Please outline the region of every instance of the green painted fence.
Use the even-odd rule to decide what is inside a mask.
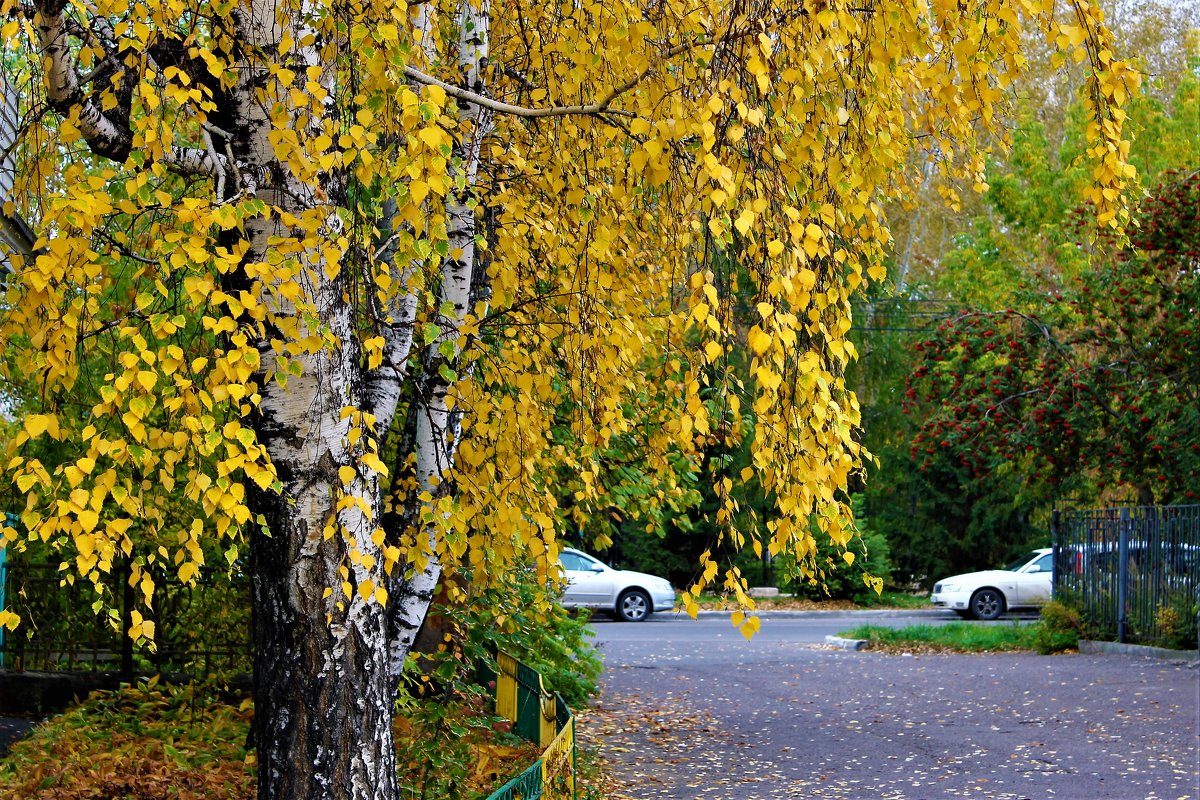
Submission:
[[[514,731],[529,741],[539,743],[543,748],[542,758],[490,795],[489,800],[575,800],[575,719],[568,707],[559,694],[547,691],[538,672],[505,653],[497,654],[496,709],[498,714],[512,721]]]

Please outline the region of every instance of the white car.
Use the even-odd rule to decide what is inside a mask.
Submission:
[[[931,599],[932,605],[953,610],[961,616],[984,620],[994,620],[1010,609],[1039,607],[1050,601],[1053,581],[1053,551],[1049,548],[1041,548],[1028,553],[1005,568],[958,575],[938,581],[933,588]]]
[[[670,583],[666,579],[638,572],[614,569],[592,556],[572,548],[564,548],[559,559],[567,585],[562,593],[561,604],[566,608],[587,608],[612,613],[619,619],[630,622],[644,621],[651,613],[672,610],[677,599]]]

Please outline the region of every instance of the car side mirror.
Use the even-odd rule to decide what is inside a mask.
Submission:
[[[604,572],[604,568],[599,564],[593,563],[590,569],[590,572],[598,574]]]
[[[1027,570],[1027,574],[1031,574],[1038,573],[1042,572],[1042,569],[1040,565],[1033,565]]]

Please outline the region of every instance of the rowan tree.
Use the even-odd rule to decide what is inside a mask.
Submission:
[[[1085,256],[1089,266],[1063,289],[1052,291],[1041,313],[1013,310],[966,313],[942,324],[933,336],[916,346],[923,356],[911,377],[907,403],[922,422],[913,442],[913,462],[922,470],[938,469],[945,460],[960,466],[972,481],[990,477],[996,470],[1019,477],[1026,500],[1047,505],[1059,496],[1097,493],[1111,498],[1130,493],[1140,504],[1195,501],[1195,483],[1200,474],[1200,441],[1196,433],[1196,409],[1200,394],[1200,330],[1194,314],[1200,295],[1196,268],[1200,252],[1200,174],[1170,172],[1139,209],[1138,224],[1125,247],[1106,247]],[[1079,251],[1090,251],[1080,212],[1075,213]]]
[[[1099,225],[1122,228],[1127,149],[1122,108],[1138,76],[1113,55],[1102,13],[1081,0],[1060,9],[1043,2],[828,4],[824,2],[431,2],[5,0],[3,34],[23,103],[18,206],[40,233],[35,257],[14,260],[2,325],[18,371],[37,385],[43,407],[25,416],[5,462],[28,534],[54,545],[82,578],[97,578],[125,553],[148,605],[164,562],[180,581],[194,580],[208,541],[237,564],[246,550],[253,584],[256,718],[260,798],[395,798],[389,716],[397,679],[442,570],[460,569],[485,582],[524,558],[547,580],[559,549],[558,475],[573,474],[575,509],[607,507],[598,456],[618,437],[636,441],[659,504],[676,494],[678,470],[715,431],[706,393],[724,392],[733,418],[745,404],[756,413],[750,467],[720,482],[716,522],[727,525],[736,512],[736,482],[753,478],[776,503],[762,535],[728,531],[731,543],[812,559],[814,530],[844,547],[853,531],[842,491],[866,454],[852,436],[860,411],[845,383],[851,293],[881,275],[888,233],[880,201],[913,190],[909,153],[922,146],[938,170],[982,178],[978,130],[1001,124],[1005,88],[1020,71],[1022,26],[1032,26],[1070,57],[1088,64],[1089,139]],[[731,296],[711,264],[735,244],[754,280],[758,320],[746,333],[754,382],[743,398],[721,367],[736,342],[728,322]],[[61,413],[96,356],[109,363],[86,413]],[[60,462],[44,462],[30,445],[47,436],[68,449]],[[181,485],[193,512],[163,514],[163,497]],[[705,554],[695,590],[721,579],[717,562]],[[136,616],[131,636],[152,638],[153,628]],[[748,605],[735,570],[723,582]],[[750,635],[758,620],[738,614],[734,620]]]

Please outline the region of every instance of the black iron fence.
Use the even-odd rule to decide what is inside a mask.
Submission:
[[[1088,634],[1096,638],[1180,648],[1195,648],[1200,607],[1200,505],[1064,511],[1055,513],[1053,523],[1055,553],[1054,598],[1079,610]]]
[[[188,587],[164,575],[155,577],[156,586],[151,607],[137,603],[128,563],[117,563],[103,581],[103,595],[99,595],[90,581],[74,578],[54,564],[11,561],[0,561],[0,593],[6,609],[20,617],[20,625],[0,637],[0,667],[12,671],[156,673],[200,676],[248,672],[251,666],[249,581],[217,572]],[[130,629],[135,611],[155,624],[154,646],[138,646],[124,633]]]

